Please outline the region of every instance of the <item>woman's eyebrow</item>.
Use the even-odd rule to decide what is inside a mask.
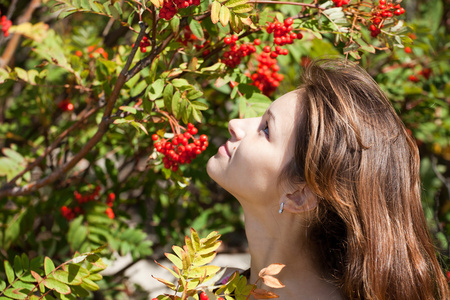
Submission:
[[[269,108],[267,111],[267,114],[269,118],[269,120],[272,119],[272,122],[275,126],[275,120],[276,120],[275,116],[271,110]]]

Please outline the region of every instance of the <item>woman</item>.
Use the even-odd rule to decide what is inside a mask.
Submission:
[[[287,265],[278,277],[287,287],[274,291],[283,299],[449,299],[448,287],[435,255],[435,251],[426,227],[420,199],[419,162],[418,150],[390,103],[373,79],[362,69],[348,62],[332,61],[320,61],[309,66],[303,75],[302,86],[276,100],[261,118],[234,120],[229,122],[230,138],[208,162],[207,169],[210,176],[238,199],[244,210],[246,231],[251,257],[251,283],[256,281],[258,271],[273,262]]]

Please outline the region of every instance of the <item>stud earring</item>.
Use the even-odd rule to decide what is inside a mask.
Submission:
[[[282,202],[280,206],[279,213],[280,214],[283,212],[284,208],[284,202]]]

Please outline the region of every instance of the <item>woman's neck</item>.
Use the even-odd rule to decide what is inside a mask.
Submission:
[[[258,274],[261,269],[275,263],[280,263],[285,265],[284,269],[276,276],[286,287],[279,289],[272,289],[264,286],[260,279],[256,287],[272,291],[280,296],[280,299],[339,299],[339,293],[333,285],[325,281],[320,268],[315,262],[315,257],[307,246],[307,228],[302,219],[301,216],[287,213],[279,214],[276,207],[269,209],[266,207],[261,207],[258,211],[253,205],[251,209],[247,209],[244,204],[245,226],[251,257],[251,275],[250,282],[255,283],[258,279]]]

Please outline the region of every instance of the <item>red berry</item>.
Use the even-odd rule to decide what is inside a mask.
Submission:
[[[271,47],[269,46],[265,46],[263,49],[264,52],[269,53],[271,52]]]
[[[420,81],[420,80],[417,76],[413,75],[410,75],[408,78],[409,80],[416,83]]]
[[[254,45],[260,45],[261,43],[260,39],[256,39],[253,41]]]
[[[288,19],[284,20],[284,24],[287,26],[294,24],[293,23],[293,18],[286,18]]]
[[[226,37],[225,39],[224,37],[224,43],[227,44],[227,45],[232,43],[232,41],[230,37]]]
[[[412,51],[413,50],[409,47],[405,47],[404,49],[405,53],[411,53]]]
[[[156,141],[160,138],[159,137],[157,134],[153,134],[152,136],[152,140],[155,141]]]
[[[205,292],[202,292],[200,295],[200,300],[209,300],[209,298]]]
[[[194,127],[190,129],[189,128],[189,132],[192,136],[193,135],[197,134],[198,130],[198,129]]]

